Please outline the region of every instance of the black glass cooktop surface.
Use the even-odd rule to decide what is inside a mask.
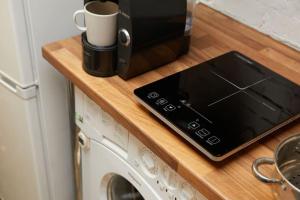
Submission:
[[[237,52],[231,52],[160,80],[137,89],[134,92],[140,103],[148,109],[185,139],[211,159],[216,161],[220,161],[288,123],[296,119],[300,116],[300,87],[297,85],[252,60]]]

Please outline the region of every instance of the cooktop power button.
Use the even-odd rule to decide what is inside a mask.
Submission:
[[[211,145],[214,145],[219,143],[220,141],[220,139],[218,137],[214,136],[213,136],[209,138],[208,139],[206,142]]]
[[[159,97],[159,94],[156,92],[150,92],[147,96],[148,99],[155,99]]]
[[[196,135],[197,135],[201,138],[203,139],[204,138],[208,136],[209,134],[210,136],[210,133],[207,129],[203,128],[200,130],[196,131]]]
[[[168,105],[163,109],[166,111],[174,111],[176,108],[174,105],[170,104]]]
[[[156,105],[164,105],[168,103],[168,102],[165,98],[161,98],[156,101]]]
[[[192,122],[191,121],[188,125],[188,128],[191,129],[195,130],[196,129],[200,127],[199,123],[195,121]]]

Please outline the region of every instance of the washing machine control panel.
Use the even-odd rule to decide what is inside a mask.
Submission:
[[[167,165],[163,166],[162,165],[161,172],[161,177],[163,184],[165,184],[167,188],[169,188],[171,190],[175,190],[177,188],[178,184],[177,176],[175,172],[171,171]]]
[[[208,200],[195,189],[185,180],[170,167],[162,160],[132,135],[130,133],[129,138],[128,160],[132,165],[147,181],[150,184],[159,192],[161,193],[162,199],[171,200]]]
[[[180,195],[179,195],[181,200],[196,200],[196,198],[194,192],[191,188],[190,186],[185,183],[184,183],[182,184],[181,185],[179,191],[180,191]]]
[[[140,158],[139,159],[141,162],[141,167],[143,171],[143,172],[149,176],[153,177],[157,176],[158,170],[158,165],[156,156],[150,151],[146,148],[145,148],[141,150],[139,154],[140,154],[139,156]]]
[[[195,189],[162,160],[143,144],[134,136],[128,132],[125,128],[118,123],[107,113],[91,100],[77,88],[75,88],[75,100],[76,124],[83,132],[88,134],[81,137],[83,144],[87,144],[87,150],[88,148],[88,143],[89,139],[93,139],[104,145],[125,159],[151,186],[159,194],[163,200],[208,200]]]

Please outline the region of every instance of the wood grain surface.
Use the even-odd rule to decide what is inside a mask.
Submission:
[[[251,166],[254,159],[264,156],[272,157],[274,149],[278,143],[288,136],[293,134],[300,133],[300,125],[299,120],[280,130],[268,137],[222,162],[218,163],[210,161],[203,155],[192,148],[171,130],[164,125],[136,101],[133,94],[133,90],[141,86],[215,57],[232,50],[236,50],[259,62],[296,83],[300,85],[300,53],[280,43],[201,4],[196,7],[196,16],[194,23],[191,47],[189,53],[172,63],[125,82],[117,76],[109,78],[96,78],[85,73],[82,69],[82,50],[79,36],[48,44],[43,47],[43,56],[60,72],[71,81],[107,112],[111,114],[113,117],[166,162],[197,189],[209,199],[215,200],[222,199],[232,199],[236,200],[251,199],[263,200],[272,198],[270,186],[262,183],[255,179],[251,172]],[[272,173],[273,167],[262,169],[268,174]]]

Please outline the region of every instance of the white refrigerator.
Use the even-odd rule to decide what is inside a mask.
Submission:
[[[73,180],[71,137],[69,125],[67,81],[42,58],[41,51],[41,46],[46,43],[72,36],[79,33],[75,30],[72,20],[73,12],[81,8],[84,0],[0,0],[0,200],[75,200],[75,194]]]

